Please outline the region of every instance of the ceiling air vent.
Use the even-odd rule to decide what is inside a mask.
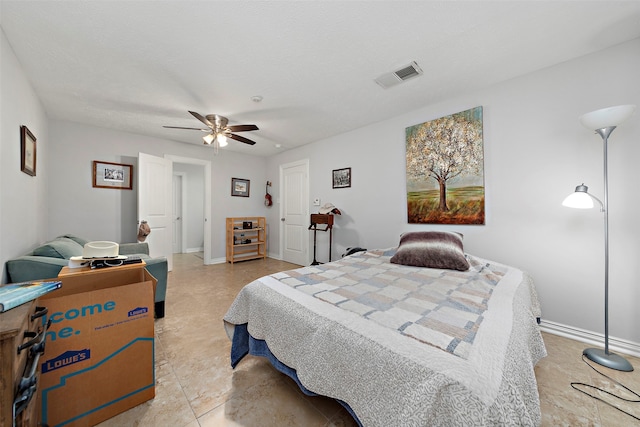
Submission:
[[[423,74],[422,70],[414,60],[408,65],[400,69],[390,73],[387,73],[375,79],[375,82],[385,89],[394,86],[403,82],[409,79]]]

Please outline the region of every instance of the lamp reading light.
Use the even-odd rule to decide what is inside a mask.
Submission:
[[[572,208],[583,209],[590,209],[594,207],[594,200],[597,200],[602,208],[602,202],[594,196],[588,193],[588,187],[583,184],[576,186],[575,192],[566,197],[562,203],[563,206]]]

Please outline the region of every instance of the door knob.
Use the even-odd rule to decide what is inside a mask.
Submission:
[[[285,220],[285,218],[281,218],[281,221],[284,222]]]

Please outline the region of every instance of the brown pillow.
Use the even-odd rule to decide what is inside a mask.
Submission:
[[[463,271],[468,270],[470,266],[464,254],[462,240],[462,234],[453,232],[427,231],[421,232],[410,232],[402,234],[400,239],[400,243],[397,251],[390,260],[391,263],[413,266],[433,268],[448,269]]]

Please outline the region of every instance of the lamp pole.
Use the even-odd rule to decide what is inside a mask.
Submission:
[[[588,348],[583,351],[583,355],[594,362],[609,368],[622,371],[633,371],[633,366],[624,358],[616,354],[609,352],[609,243],[608,220],[608,137],[617,126],[609,126],[595,130],[602,138],[603,142],[604,172],[604,196],[602,204],[602,210],[604,214],[604,237],[605,241],[604,250],[605,263],[604,270],[604,306],[605,328],[605,344],[604,351],[596,348]]]
[[[611,133],[617,126],[610,126],[595,131],[602,137],[603,143],[603,153],[604,165],[603,169],[604,177],[604,189],[603,206],[602,208],[604,216],[604,238],[605,242],[604,249],[605,264],[604,273],[604,279],[605,283],[604,290],[604,307],[605,325],[604,329],[605,337],[605,354],[609,356],[609,304],[608,300],[609,292],[609,244],[608,221],[608,138]]]

